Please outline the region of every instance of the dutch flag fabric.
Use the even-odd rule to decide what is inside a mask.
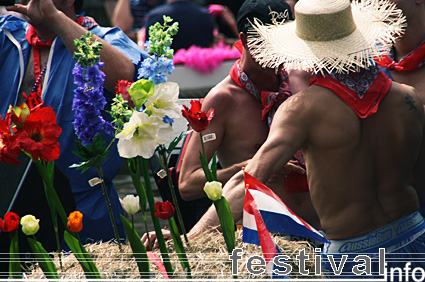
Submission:
[[[245,195],[243,217],[243,241],[252,244],[261,245],[263,253],[269,273],[272,274],[273,267],[277,267],[272,262],[273,258],[281,253],[270,236],[269,231],[279,232],[285,234],[300,236],[309,238],[323,242],[326,242],[326,238],[320,233],[292,212],[276,194],[261,182],[245,172]],[[278,278],[290,278],[288,276]]]

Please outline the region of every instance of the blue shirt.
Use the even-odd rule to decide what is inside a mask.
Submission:
[[[115,237],[106,204],[103,195],[101,185],[91,186],[88,181],[99,176],[97,171],[92,168],[83,173],[79,170],[68,168],[73,164],[81,162],[81,159],[71,152],[76,149],[75,143],[76,137],[73,124],[74,114],[72,107],[75,86],[72,71],[76,62],[58,36],[54,41],[51,47],[43,87],[43,98],[45,105],[53,108],[56,112],[58,125],[62,128],[62,133],[59,138],[61,152],[59,159],[54,162],[69,179],[78,210],[84,214],[83,221],[84,227],[80,234],[83,243],[100,240],[107,241]],[[4,116],[8,109],[9,105],[15,105],[17,101],[19,90],[22,84],[25,72],[28,66],[31,48],[25,37],[28,23],[14,16],[0,17],[0,82],[2,86],[0,93],[0,113]],[[132,41],[119,28],[105,28],[97,26],[90,30],[129,57],[135,66],[135,79],[137,75],[137,68],[141,61],[148,55]],[[122,162],[115,144],[111,147],[109,155],[102,166],[105,182],[114,214],[120,230],[120,236],[125,239],[125,233],[119,216],[123,211],[116,191],[112,181],[121,168]],[[109,106],[115,94],[105,89],[105,94]],[[113,137],[104,135],[103,139],[108,145]],[[105,113],[105,119],[110,119],[109,115]]]

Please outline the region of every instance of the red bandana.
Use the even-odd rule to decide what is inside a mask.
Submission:
[[[34,27],[28,23],[28,28],[26,34],[26,38],[29,43],[33,48],[34,73],[36,81],[40,79],[41,72],[40,54],[40,50],[46,47],[50,47],[52,45],[52,41],[48,41],[40,39],[36,33]],[[98,25],[93,18],[81,16],[77,19],[77,23],[87,29],[90,29]],[[41,97],[41,83],[38,82],[36,91],[37,95]]]
[[[425,40],[417,48],[410,52],[405,56],[398,62],[394,62],[394,57],[393,53],[388,56],[381,56],[381,60],[376,60],[379,66],[386,68],[390,70],[401,71],[408,71],[415,70],[423,66],[425,62]]]
[[[309,85],[318,85],[330,89],[349,106],[350,106],[357,115],[361,118],[365,118],[377,112],[379,104],[389,91],[393,82],[380,70],[376,67],[372,67],[372,68],[358,73],[338,74],[331,76],[316,76],[310,81]]]
[[[289,78],[287,73],[284,69],[280,75],[280,84],[277,92],[260,91],[243,71],[239,66],[240,59],[232,66],[229,74],[233,81],[239,86],[254,96],[262,105],[262,120],[267,114],[268,118],[268,124],[270,128],[275,113],[279,106],[288,98],[293,95],[292,94],[289,89]],[[309,191],[307,179],[306,175],[299,174],[295,172],[292,172],[285,177],[286,188],[288,192],[307,192]],[[305,168],[305,162],[302,153],[299,149],[292,159],[298,161],[299,165]]]
[[[289,89],[289,80],[288,75],[286,71],[282,71],[280,75],[280,84],[278,88],[278,92],[259,91],[255,86],[249,78],[243,71],[239,66],[240,60],[237,60],[231,69],[229,75],[234,81],[238,85],[245,90],[250,93],[260,101],[262,105],[262,118],[263,120],[267,114],[268,118],[268,124],[270,128],[272,120],[277,109],[284,101],[292,95]]]

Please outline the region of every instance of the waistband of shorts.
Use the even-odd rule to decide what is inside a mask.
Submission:
[[[413,236],[419,233],[422,234],[421,230],[425,231],[425,220],[418,210],[393,222],[381,228],[364,235],[353,238],[342,240],[330,240],[329,243],[326,243],[323,249],[323,254],[354,253],[378,253],[379,248],[390,248],[394,245],[408,238],[412,238],[413,241],[417,236]]]

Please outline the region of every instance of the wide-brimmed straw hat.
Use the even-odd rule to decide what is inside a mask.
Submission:
[[[257,61],[264,67],[277,68],[283,63],[287,69],[299,69],[317,72],[343,72],[354,71],[360,68],[366,68],[373,64],[373,58],[381,55],[388,54],[396,38],[403,33],[405,19],[400,10],[396,8],[395,4],[387,0],[362,0],[350,2],[349,0],[300,0],[295,6],[295,21],[289,22],[280,22],[276,21],[271,25],[265,25],[255,19],[253,23],[253,29],[249,33],[248,45],[251,53]]]

